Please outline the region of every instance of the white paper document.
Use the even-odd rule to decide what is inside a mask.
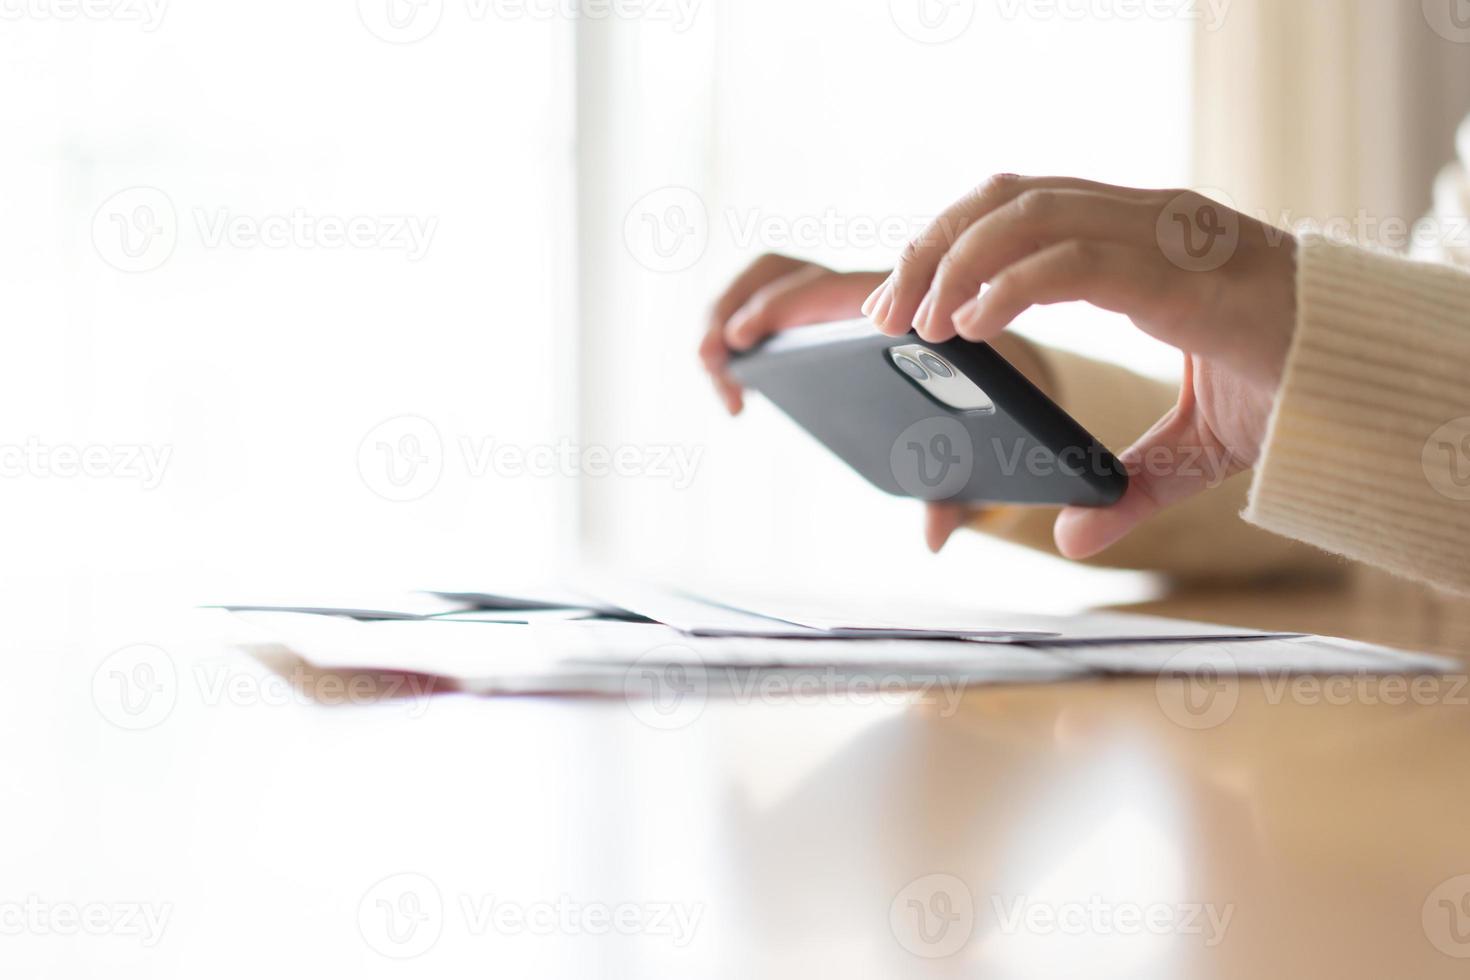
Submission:
[[[1012,634],[1005,640],[878,633],[862,638],[829,635],[809,625],[794,633],[697,635],[683,625],[576,617],[568,611],[541,609],[522,612],[491,610],[483,618],[446,616],[407,619],[260,609],[236,612],[266,641],[322,671],[414,673],[443,679],[447,688],[490,694],[563,693],[624,694],[635,671],[668,668],[697,672],[714,694],[753,672],[820,672],[836,686],[941,678],[956,684],[1042,683],[1123,675],[1152,676],[1168,673],[1256,676],[1300,674],[1433,674],[1459,669],[1455,661],[1330,638],[1234,631],[1200,624],[1109,614],[1008,620],[1006,624],[1043,622],[1052,629]],[[704,617],[704,606],[689,606],[684,612]],[[522,616],[524,621],[501,621],[503,614]],[[698,624],[711,628],[720,621],[713,617]]]
[[[1097,642],[1250,639],[1291,635],[1140,616],[1109,614],[1054,616],[989,611],[910,599],[835,599],[721,589],[715,598],[613,576],[588,577],[581,589],[618,606],[696,637],[959,639],[992,643],[1088,644]]]
[[[1058,635],[1052,630],[988,625],[978,619],[964,626],[931,628],[897,623],[847,626],[826,622],[803,622],[797,616],[774,614],[765,609],[745,608],[668,588],[625,579],[601,578],[584,583],[585,590],[610,604],[696,637],[757,637],[775,639],[963,639],[1001,643],[1043,639]]]

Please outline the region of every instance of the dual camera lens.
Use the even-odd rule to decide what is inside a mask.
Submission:
[[[932,376],[943,379],[954,377],[954,371],[947,363],[931,353],[923,352],[914,357],[904,354],[895,354],[893,358],[895,363],[903,372],[916,381],[922,382],[927,380]]]

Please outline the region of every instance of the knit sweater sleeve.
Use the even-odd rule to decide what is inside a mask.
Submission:
[[[1297,329],[1244,517],[1261,527],[1450,591],[1470,594],[1470,274],[1445,266],[1411,261],[1304,235],[1299,252]]]

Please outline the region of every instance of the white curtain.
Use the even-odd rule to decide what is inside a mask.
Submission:
[[[1470,10],[1462,0],[1235,0],[1219,25],[1200,25],[1196,35],[1195,172],[1200,186],[1223,189],[1250,212],[1327,219],[1365,214],[1370,221],[1414,220],[1429,210],[1433,176],[1454,154],[1455,125],[1470,111]]]

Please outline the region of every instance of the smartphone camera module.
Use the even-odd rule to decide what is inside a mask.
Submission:
[[[895,366],[911,379],[932,399],[955,410],[983,414],[994,414],[996,410],[993,402],[983,390],[940,355],[920,345],[906,345],[889,349],[888,354]]]

